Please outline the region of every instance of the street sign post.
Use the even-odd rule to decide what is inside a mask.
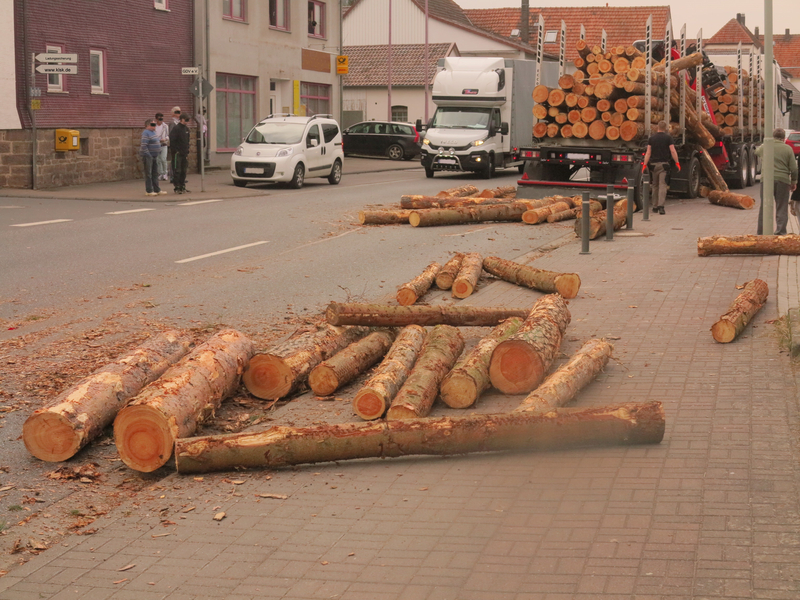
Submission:
[[[74,53],[40,53],[35,55],[36,61],[44,63],[61,63],[78,64],[78,54]]]
[[[69,65],[47,64],[36,65],[36,72],[44,74],[52,74],[67,75],[78,74],[78,69],[77,65]]]
[[[190,88],[191,93],[196,97],[207,97],[215,87],[205,79],[200,79],[199,81],[195,81]]]
[[[197,67],[184,67],[182,68],[181,69],[181,74],[184,75],[199,75],[199,68]]]

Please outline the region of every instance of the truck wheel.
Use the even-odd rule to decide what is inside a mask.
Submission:
[[[687,173],[687,190],[685,194],[685,198],[690,199],[698,198],[700,191],[700,167],[699,160],[693,156],[689,162]]]
[[[431,168],[426,166],[425,169],[425,173],[427,178],[433,178],[434,176],[434,170]]]
[[[756,181],[757,169],[757,164],[758,160],[755,154],[755,147],[751,146],[750,149],[750,167],[748,172],[748,176],[747,187],[755,185]]]
[[[739,153],[739,163],[736,175],[731,182],[732,183],[731,187],[735,189],[743,189],[747,184],[749,168],[749,156],[747,150],[743,147]]]

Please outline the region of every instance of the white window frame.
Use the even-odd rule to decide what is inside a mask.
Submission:
[[[156,10],[160,10],[167,11],[169,10],[168,1],[169,0],[154,0],[154,7]]]
[[[49,74],[47,77],[47,92],[60,93],[64,91],[64,86],[63,88],[64,80],[63,75],[59,74]],[[63,46],[57,45],[46,45],[46,53],[63,53]]]
[[[308,37],[322,38],[326,38],[326,4],[318,0],[308,0],[309,7],[313,7],[308,22],[309,30]],[[315,21],[314,31],[312,32],[310,28],[312,20]]]
[[[269,24],[270,28],[284,31],[290,31],[290,0],[269,0],[268,5],[268,12],[269,10],[269,3],[274,1],[277,9],[275,23],[271,22],[271,15],[269,16],[270,20]]]
[[[558,30],[547,30],[545,34],[544,41],[543,43],[556,43],[558,38]]]
[[[105,85],[106,81],[105,51],[101,49],[90,49],[89,72],[91,89],[91,93],[96,94],[102,94],[106,93]],[[91,83],[92,71],[92,63],[94,55],[99,57],[99,76],[100,81],[98,86]]]

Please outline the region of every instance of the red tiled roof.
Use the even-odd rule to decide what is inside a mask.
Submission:
[[[530,8],[529,28],[531,44],[535,46],[535,36],[539,15],[543,17],[546,31],[556,30],[559,39],[561,20],[565,22],[567,30],[566,57],[570,61],[577,56],[574,42],[580,37],[580,26],[584,25],[586,32],[586,40],[592,45],[600,43],[603,29],[607,32],[607,46],[628,45],[637,40],[645,39],[647,18],[653,16],[653,39],[661,39],[671,16],[670,6],[614,7],[558,7]],[[510,39],[512,29],[520,29],[521,17],[519,8],[499,8],[495,9],[468,9],[463,11],[474,25]],[[558,55],[560,39],[554,43],[546,43],[543,50],[549,54]]]
[[[471,27],[471,23],[464,13],[460,6],[453,0],[428,0],[428,13],[430,17],[450,23]],[[424,13],[425,9],[425,0],[410,0]],[[351,10],[364,0],[355,0],[345,12],[344,15]]]
[[[787,36],[784,34],[773,34],[773,52],[774,58],[781,67],[783,71],[787,72],[791,78],[800,78],[800,34],[791,34]],[[760,45],[763,46],[764,42],[764,36],[759,36]]]
[[[705,39],[704,44],[731,44],[735,45],[740,43],[748,45],[755,44],[760,47],[764,46],[755,37],[750,30],[736,19],[731,19],[719,30],[710,38]]]
[[[342,49],[349,58],[349,73],[343,77],[343,85],[349,87],[387,86],[388,80],[388,55],[389,47],[385,45],[374,45],[370,46],[349,46]],[[404,45],[392,45],[392,86],[423,86],[425,77],[424,72],[424,44],[408,44]],[[454,43],[428,44],[429,84],[435,74],[437,60],[449,56],[458,56],[458,50]]]

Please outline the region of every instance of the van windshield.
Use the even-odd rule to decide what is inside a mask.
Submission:
[[[302,140],[303,132],[306,124],[300,123],[274,122],[268,122],[255,126],[248,135],[245,141],[248,143],[261,144],[297,144]]]
[[[464,107],[438,107],[435,113],[432,122],[432,128],[439,128],[446,129],[450,128],[467,129],[488,129],[492,108]]]

